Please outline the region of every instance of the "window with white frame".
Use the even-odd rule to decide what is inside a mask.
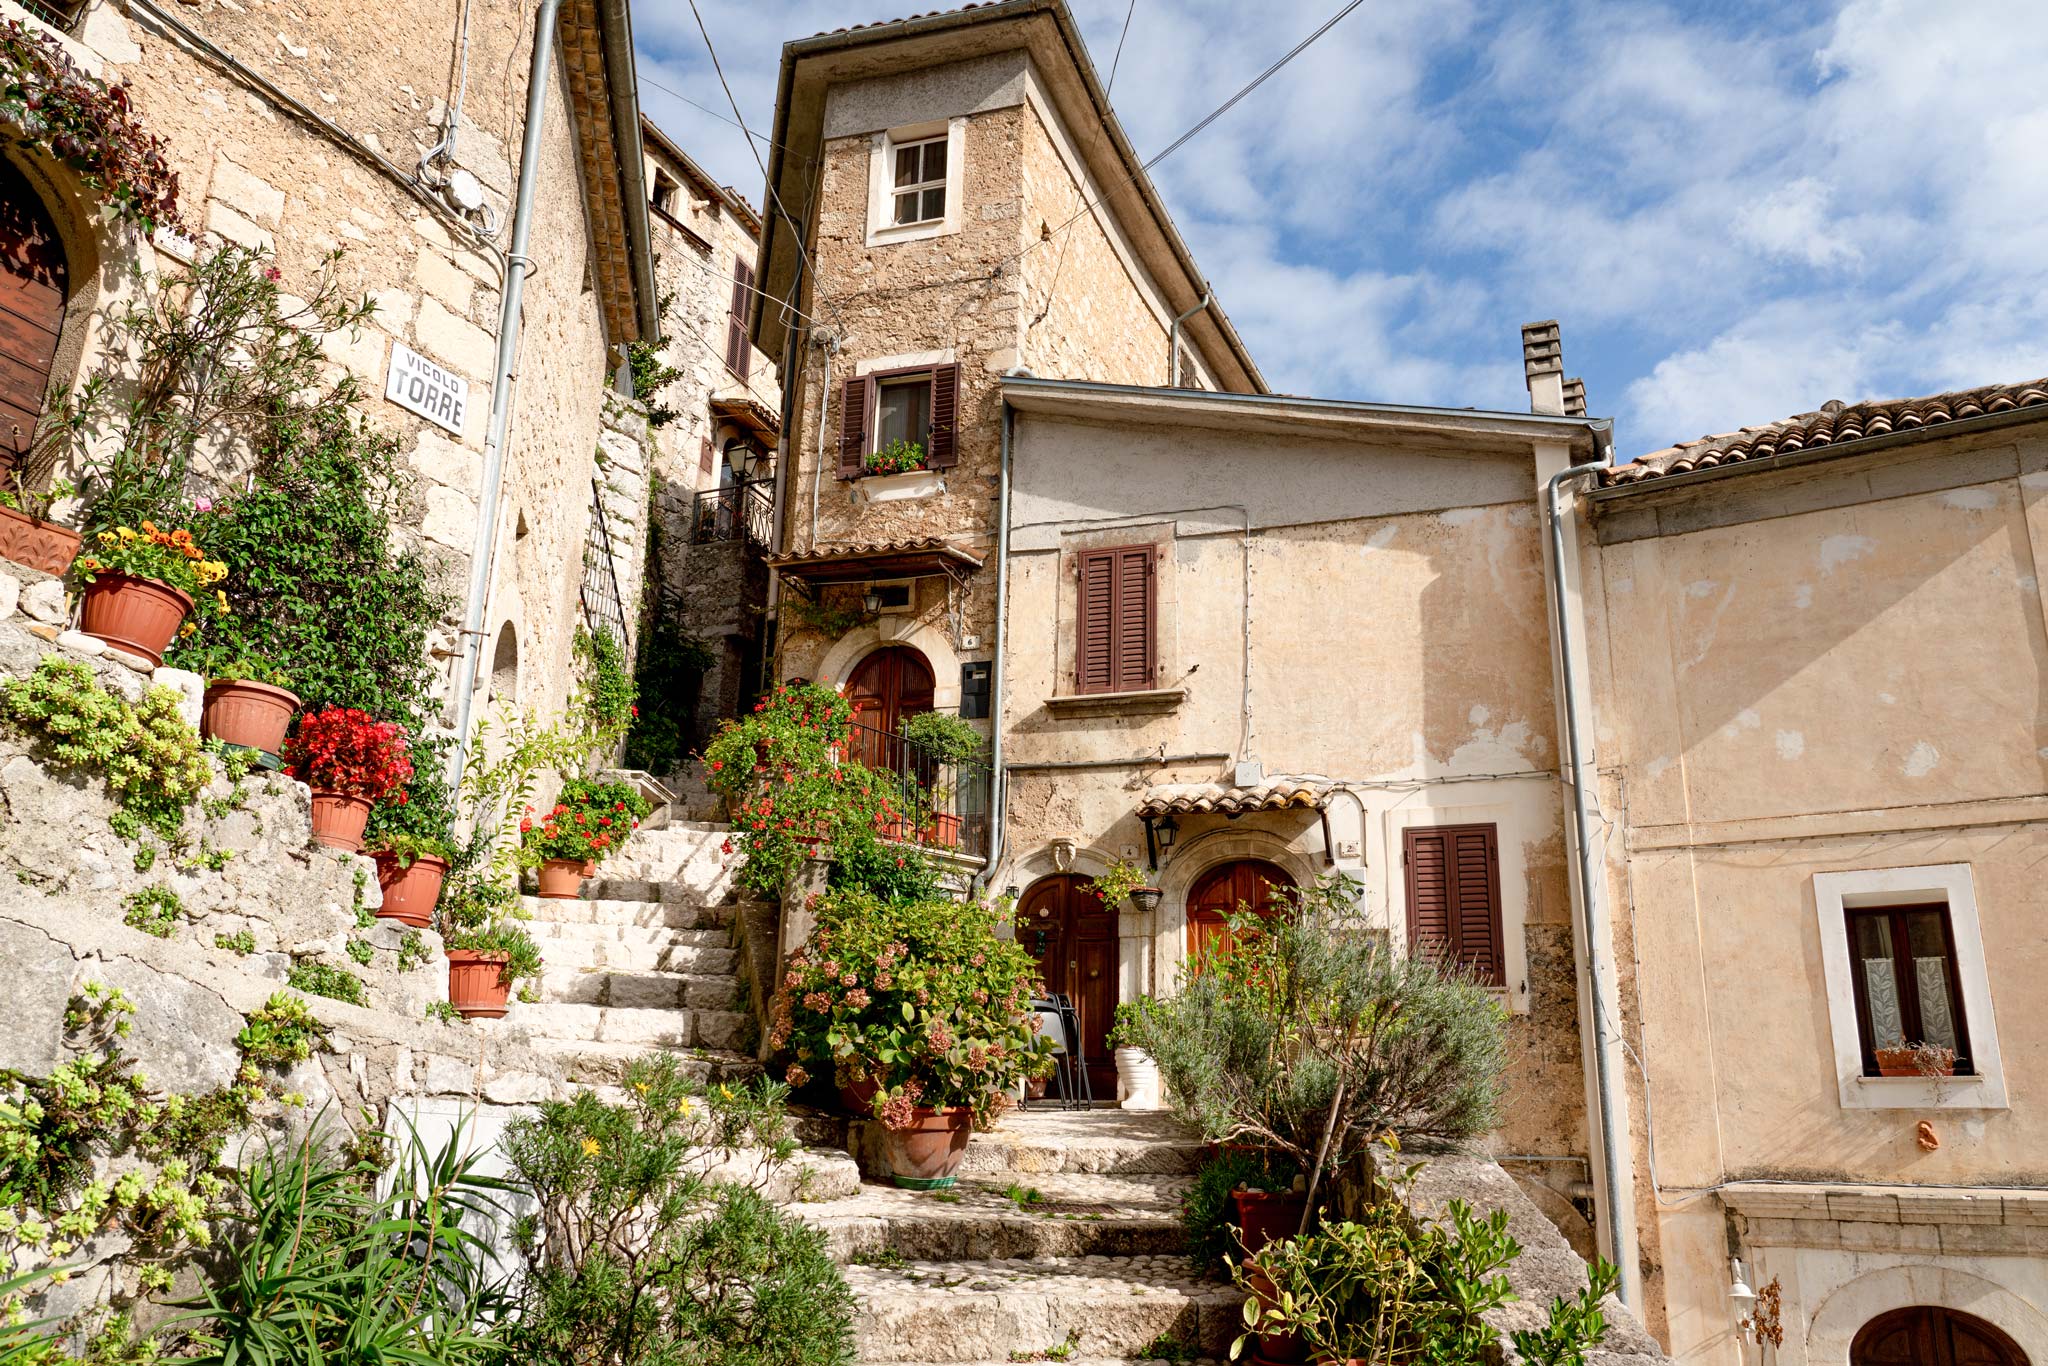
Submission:
[[[1974,882],[1967,863],[1816,874],[1813,885],[1840,1101],[1845,1108],[2005,1108],[2006,1094]]]
[[[918,142],[893,145],[890,225],[900,227],[944,220],[946,213],[948,136],[942,135]]]

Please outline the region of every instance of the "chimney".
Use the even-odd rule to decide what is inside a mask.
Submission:
[[[1525,378],[1530,397],[1530,408],[1533,413],[1559,415],[1565,412],[1560,330],[1556,319],[1524,325],[1521,329],[1525,363]]]
[[[1584,382],[1582,378],[1575,377],[1564,380],[1563,388],[1563,407],[1565,416],[1583,418],[1587,413]]]

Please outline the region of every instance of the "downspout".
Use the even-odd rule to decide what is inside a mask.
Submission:
[[[991,831],[989,857],[981,874],[973,882],[977,895],[992,880],[1002,860],[1007,837],[1006,818],[1007,778],[1003,763],[1003,693],[1004,685],[1010,503],[1014,411],[1005,395],[1002,408],[998,495],[997,558],[997,589],[990,696],[991,743]]]
[[[459,792],[468,761],[475,685],[480,665],[504,472],[504,447],[510,415],[510,382],[519,347],[523,282],[531,266],[528,250],[540,164],[544,106],[548,90],[555,24],[563,0],[542,0],[537,15],[523,133],[521,167],[503,290],[482,477],[483,501],[473,548],[463,633],[464,647],[456,685],[459,729],[451,782]]]
[[[1567,766],[1573,806],[1572,842],[1580,886],[1581,932],[1584,938],[1591,999],[1597,1120],[1600,1128],[1601,1172],[1611,1255],[1620,1275],[1618,1293],[1623,1303],[1639,1312],[1642,1306],[1637,1234],[1633,1218],[1619,1214],[1634,1203],[1626,1197],[1628,1176],[1617,1139],[1623,1080],[1613,1060],[1617,1042],[1607,1006],[1614,968],[1600,950],[1607,941],[1605,917],[1600,905],[1598,874],[1590,834],[1592,815],[1587,784],[1597,780],[1597,766],[1585,764],[1581,743],[1582,730],[1573,660],[1573,636],[1564,583],[1566,547],[1559,494],[1563,483],[1595,472],[1598,467],[1582,465],[1563,468],[1544,484],[1552,557],[1551,596],[1558,637]]]
[[[1183,321],[1209,308],[1212,301],[1212,291],[1207,288],[1196,305],[1173,319],[1169,331],[1169,388],[1180,388],[1180,372],[1178,339]]]
[[[785,343],[778,375],[781,392],[781,423],[772,510],[771,554],[786,554],[788,538],[785,534],[784,520],[793,488],[797,451],[794,438],[797,397],[801,389],[803,368],[797,339],[800,319],[794,302],[801,297],[806,260],[800,252],[791,286],[790,302],[786,307]],[[765,636],[761,642],[761,676],[764,686],[775,683],[782,642],[779,619],[781,572],[770,566],[763,618],[773,626],[773,652],[771,656]],[[757,294],[755,306],[765,310],[766,297]],[[791,357],[798,359],[792,368]]]
[[[837,335],[828,334],[820,344],[823,353],[821,395],[815,464],[811,489],[807,551],[815,552],[817,547],[819,502],[823,476],[832,387],[832,359],[838,348]]]

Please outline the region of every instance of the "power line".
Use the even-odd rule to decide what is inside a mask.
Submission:
[[[812,163],[815,158],[772,140],[765,135],[754,132],[744,124],[727,115],[698,102],[665,85],[642,74],[638,78],[641,84],[649,86],[727,125],[740,130],[752,140],[777,149],[807,164]]]
[[[1105,97],[1113,88],[1122,51],[1130,26],[1135,7],[1136,0],[1130,0],[1125,20],[1119,38],[1105,90]]]

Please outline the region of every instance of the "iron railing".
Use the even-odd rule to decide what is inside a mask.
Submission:
[[[907,816],[885,823],[880,832],[887,838],[903,840],[986,861],[989,855],[992,770],[981,762],[941,760],[926,748],[902,736],[855,721],[846,748],[846,757],[872,770],[893,776],[906,799]]]
[[[693,544],[734,541],[745,541],[764,549],[771,542],[773,509],[772,478],[762,477],[700,492],[695,496],[691,524],[691,540]]]
[[[586,628],[594,635],[601,631],[610,631],[624,656],[630,657],[631,638],[616,569],[613,547],[604,511],[601,483],[593,478],[591,486],[591,518],[586,538],[582,581],[579,594]]]

